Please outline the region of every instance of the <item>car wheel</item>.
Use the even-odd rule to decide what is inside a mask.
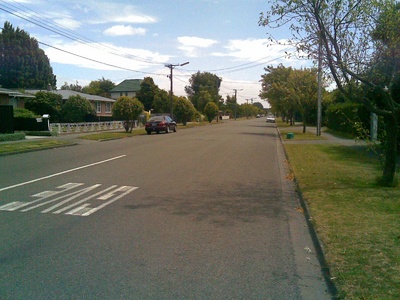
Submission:
[[[176,132],[177,132],[177,126],[175,124],[173,131]]]
[[[150,135],[151,133],[151,131],[147,131],[147,134]]]
[[[169,125],[167,125],[165,133],[167,133],[167,135],[170,131]]]
[[[155,132],[158,134],[161,132],[157,131]]]

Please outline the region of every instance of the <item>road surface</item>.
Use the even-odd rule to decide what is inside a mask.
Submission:
[[[218,124],[182,130],[176,133],[148,135],[104,142],[87,142],[74,146],[0,157],[0,299],[329,299],[308,230],[291,182],[286,177],[285,157],[275,127],[262,119],[228,121]]]

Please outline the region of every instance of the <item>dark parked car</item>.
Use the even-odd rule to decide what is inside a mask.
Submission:
[[[177,132],[177,125],[176,123],[171,117],[167,116],[155,116],[153,117],[152,117],[146,122],[145,127],[147,134],[151,134],[154,130],[158,135],[158,133],[163,132],[168,133],[171,131]]]

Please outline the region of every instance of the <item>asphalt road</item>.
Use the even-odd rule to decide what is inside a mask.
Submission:
[[[265,123],[265,118],[242,121],[226,121],[221,124],[180,130],[176,133],[147,135],[105,142],[83,142],[75,146],[0,157],[0,299],[329,299],[308,230],[291,182],[286,177],[285,157],[274,125]]]

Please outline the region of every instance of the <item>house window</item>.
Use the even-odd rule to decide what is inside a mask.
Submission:
[[[111,103],[109,102],[108,101],[105,105],[105,112],[107,113],[111,113]]]
[[[96,102],[96,111],[97,113],[101,113],[101,102]]]

